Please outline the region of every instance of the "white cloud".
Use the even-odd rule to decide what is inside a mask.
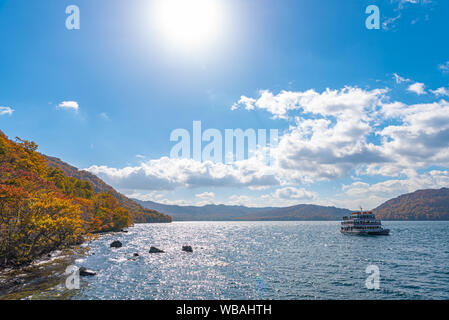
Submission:
[[[238,102],[232,105],[231,110],[235,110],[238,109],[239,105],[243,105],[244,106],[246,110],[253,110],[254,108],[254,103],[256,103],[256,100],[242,96]]]
[[[372,184],[361,182],[356,182],[349,185],[343,185],[342,189],[345,200],[340,201],[339,204],[349,208],[356,208],[360,205],[368,209],[368,208],[372,209],[384,202],[405,193],[410,193],[420,189],[436,188],[435,189],[449,186],[449,171],[440,171],[436,170],[421,174],[417,174],[414,170],[408,170],[406,178],[400,179],[394,179]]]
[[[209,186],[233,187],[266,186],[279,185],[280,181],[274,168],[268,167],[265,163],[254,158],[229,164],[219,163],[214,163],[209,161],[203,162],[196,161],[192,159],[171,159],[166,156],[160,159],[144,162],[135,167],[127,167],[122,169],[110,168],[106,166],[93,166],[85,170],[92,172],[117,188],[135,190],[172,190],[181,187],[191,188]]]
[[[396,21],[397,21],[401,18],[401,14],[396,15],[398,16],[392,17],[391,17],[387,19],[382,23],[382,27],[383,29],[388,31],[389,30],[396,27]]]
[[[286,187],[287,188],[282,188],[275,191],[273,195],[275,197],[280,199],[291,200],[313,200],[319,197],[316,193],[308,191],[304,188]]]
[[[266,91],[262,92],[260,100],[249,98],[244,101],[254,101],[254,107],[269,110],[274,114],[287,116],[290,109],[301,108],[302,116],[297,116],[294,123],[286,133],[280,137],[278,146],[271,151],[275,159],[273,166],[269,166],[255,158],[229,164],[206,162],[202,163],[189,159],[175,159],[163,158],[145,162],[138,166],[118,169],[101,166],[94,166],[88,169],[118,187],[126,189],[157,190],[168,190],[180,187],[201,187],[208,186],[249,187],[260,190],[272,186],[286,185],[290,183],[310,183],[322,180],[331,180],[346,176],[355,169],[360,174],[377,174],[393,176],[407,166],[423,168],[427,165],[445,165],[449,150],[445,143],[449,129],[449,106],[445,100],[429,104],[407,105],[401,102],[385,103],[387,89],[378,89],[370,91],[349,87],[339,90],[326,90],[320,94],[313,90],[302,92],[281,92],[278,96]],[[382,139],[377,143],[370,141],[375,137]],[[395,125],[382,125],[394,121]]]
[[[243,105],[246,110],[264,109],[274,115],[274,118],[286,118],[286,113],[290,110],[299,109],[299,99],[302,93],[295,93],[287,91],[283,91],[279,94],[275,96],[267,90],[263,90],[259,92],[260,96],[257,100],[243,96],[240,99],[231,109],[234,110]]]
[[[395,80],[397,84],[398,84],[405,82],[409,82],[412,80],[402,77],[396,73],[395,74],[394,72],[393,77]]]
[[[397,186],[396,192],[405,191],[399,187],[407,182],[400,182],[404,175],[410,178],[417,170],[427,170],[432,167],[449,167],[449,102],[443,100],[422,104],[407,104],[400,101],[391,101],[386,89],[365,90],[353,87],[346,87],[340,90],[328,89],[320,93],[313,90],[298,92],[281,91],[278,95],[263,90],[258,98],[246,98],[240,101],[251,104],[246,109],[264,110],[290,121],[290,128],[279,137],[279,144],[271,150],[274,160],[270,167],[257,158],[227,164],[195,161],[191,159],[175,159],[163,158],[143,162],[138,166],[119,169],[102,166],[92,166],[89,170],[114,186],[123,190],[138,190],[145,192],[183,188],[225,187],[249,189],[260,196],[235,195],[227,200],[227,204],[276,205],[289,205],[304,201],[317,203],[322,202],[341,206],[344,201],[353,208],[357,208],[356,202],[361,201],[363,206],[378,204],[384,199],[380,192],[381,188]],[[307,190],[304,186],[324,180],[333,180],[350,176],[360,180],[345,189],[345,200],[335,198],[335,202],[324,201],[316,194]],[[365,176],[382,176],[392,179],[376,186],[376,193],[370,196],[361,193],[360,189],[374,188],[364,182]],[[435,173],[433,179],[427,178],[410,185],[412,189],[419,186],[420,181],[429,181],[425,186],[436,187],[445,179],[437,180]],[[264,195],[260,193],[268,189],[279,188]],[[207,193],[199,193],[200,197],[207,197]],[[434,90],[441,94],[442,90]]]
[[[264,90],[263,95],[275,98],[275,108],[256,102],[256,106],[287,117],[289,110],[301,108],[302,114],[295,118],[295,124],[290,126],[290,130],[281,136],[278,147],[272,150],[276,161],[276,171],[283,184],[293,183],[311,183],[321,180],[331,180],[346,176],[353,170],[360,174],[395,176],[405,168],[424,168],[431,165],[449,165],[449,147],[446,142],[449,138],[449,106],[445,100],[428,104],[407,105],[401,102],[388,103],[387,90],[381,89],[368,91],[356,88],[348,87],[341,90],[327,90],[320,94],[312,90],[304,92],[289,92],[287,97],[299,97],[292,108],[292,99],[283,99],[283,92],[276,96]],[[287,101],[284,106],[280,101]],[[374,139],[379,140],[375,144]]]
[[[387,176],[396,176],[403,170],[409,168],[413,169],[420,168],[424,169],[433,165],[440,166],[449,166],[449,146],[447,142],[449,139],[449,103],[443,99],[442,101],[426,104],[418,104],[414,105],[396,104],[394,108],[385,110],[385,121],[394,120],[398,124],[386,126],[376,134],[382,138],[382,143],[380,146],[381,153],[390,161],[384,164],[378,164],[372,163],[366,167],[366,173],[372,175],[380,174]]]
[[[440,88],[439,88],[435,90],[430,90],[434,95],[439,96],[449,96],[449,89],[447,88],[442,87]]]
[[[439,65],[438,67],[440,71],[441,70],[444,74],[445,73],[449,72],[449,61],[448,61],[444,63]]]
[[[248,196],[242,195],[234,195],[230,197],[229,198],[227,202],[225,203],[229,205],[246,206],[256,206],[256,203],[254,198]]]
[[[408,87],[408,91],[413,92],[419,95],[423,95],[426,94],[425,88],[425,84],[423,83],[416,82]]]
[[[304,188],[288,187],[278,189],[271,193],[260,195],[262,196],[234,195],[228,198],[224,203],[228,205],[241,205],[255,207],[281,207],[297,205],[301,203],[310,203],[318,201],[318,194],[314,192],[308,191]]]
[[[344,112],[349,115],[355,112],[360,112],[362,108],[371,107],[378,104],[387,90],[383,89],[379,89],[368,91],[358,88],[348,86],[340,90],[334,90],[328,89],[320,94],[313,89],[303,92],[282,91],[276,95],[266,89],[259,92],[260,96],[257,100],[252,98],[242,97],[237,104],[234,104],[233,109],[236,109],[238,105],[244,105],[246,110],[262,109],[268,111],[276,118],[286,119],[288,111],[303,109],[305,113],[317,114],[338,115]]]
[[[279,169],[285,171],[285,175],[290,180],[298,183],[311,182],[322,180],[335,179],[345,175],[356,166],[363,163],[382,162],[387,161],[383,157],[378,147],[367,141],[368,136],[372,133],[375,110],[381,105],[387,90],[381,89],[367,91],[357,88],[347,87],[341,90],[327,90],[320,94],[312,90],[298,94],[302,96],[300,103],[304,116],[298,116],[288,132],[281,137],[277,148],[273,150]],[[309,118],[305,119],[307,113]]]
[[[295,127],[280,139],[279,147],[274,151],[280,167],[289,172],[289,177],[299,182],[313,182],[317,180],[332,180],[343,176],[356,166],[363,163],[374,163],[386,161],[382,156],[379,148],[367,142],[367,137],[371,131],[370,125],[362,120],[341,119],[334,124],[329,120],[322,119],[314,120],[302,120],[298,119]]]
[[[393,7],[391,11],[396,15],[384,18],[383,29],[388,31],[394,29],[398,26],[399,21],[404,17],[410,17],[410,24],[416,24],[420,20],[429,20],[429,13],[432,9],[430,5],[434,2],[431,0],[389,0]],[[416,6],[422,6],[418,12],[420,16],[416,16],[416,11],[414,12],[410,10],[405,14],[401,14],[405,11]]]
[[[151,192],[145,191],[143,192],[135,190],[128,190],[127,196],[133,199],[137,199],[143,201],[151,201],[156,202],[161,204],[172,205],[186,206],[195,205],[202,205],[203,202],[192,201],[192,199],[187,200],[179,199],[173,200],[167,199],[167,192],[150,191]]]
[[[62,101],[57,107],[61,109],[69,109],[73,110],[77,112],[79,109],[79,104],[75,101]]]
[[[203,192],[205,193],[196,194],[195,197],[203,200],[209,200],[214,198],[215,196],[216,195],[212,192]]]
[[[8,107],[0,106],[0,116],[3,115],[9,115],[11,116],[13,114],[14,110],[10,107]]]
[[[281,92],[278,96],[263,90],[259,99],[248,98],[241,101],[254,101],[254,107],[265,109],[277,115],[287,117],[287,111],[301,107],[303,113],[315,118],[309,119],[297,117],[295,123],[286,134],[280,137],[279,146],[272,149],[275,160],[271,167],[255,157],[250,159],[229,164],[195,161],[191,159],[175,159],[163,158],[142,163],[138,166],[119,169],[102,166],[92,166],[86,170],[98,175],[107,182],[118,188],[133,190],[171,190],[184,187],[188,188],[212,186],[223,187],[248,187],[261,189],[271,186],[279,186],[295,183],[313,182],[319,180],[329,180],[341,177],[358,165],[386,162],[379,147],[368,142],[367,138],[373,131],[372,125],[374,112],[381,105],[387,90],[377,89],[369,91],[351,87],[346,87],[340,90],[327,90],[321,93],[311,90],[304,92]]]
[[[106,121],[109,121],[110,119],[107,113],[103,112],[101,113],[100,114],[100,118],[101,118]]]

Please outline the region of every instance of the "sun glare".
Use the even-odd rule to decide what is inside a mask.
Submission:
[[[220,5],[218,0],[157,0],[155,10],[157,26],[164,35],[165,38],[177,46],[189,48],[196,47],[204,45],[215,38],[219,29],[221,17]]]

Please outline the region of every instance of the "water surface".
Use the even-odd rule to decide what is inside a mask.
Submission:
[[[63,277],[56,288],[32,294],[29,298],[116,299],[449,299],[449,222],[385,222],[384,225],[392,230],[390,236],[371,237],[340,235],[338,222],[180,222],[169,224],[144,224],[130,228],[128,233],[107,234],[89,244],[90,253],[76,259],[75,264],[97,271],[98,276],[82,279],[80,291],[65,292]],[[380,290],[368,290],[364,284],[368,275],[365,271],[369,265],[377,265],[380,271]],[[123,248],[113,249],[108,246],[114,239],[123,242]],[[161,254],[147,253],[152,245],[166,251]],[[182,245],[192,245],[194,253],[181,252]],[[138,253],[140,257],[134,258],[133,253]]]
[[[93,255],[78,263],[99,272],[98,276],[87,281],[75,298],[80,299],[449,299],[449,222],[384,222],[392,231],[390,236],[376,237],[349,236],[340,234],[338,222],[183,222],[163,225],[148,224],[135,226],[126,234],[110,234],[91,244]],[[380,270],[380,290],[368,290],[365,285],[368,265],[377,265]],[[108,243],[117,239],[123,242],[123,248],[111,250]],[[166,250],[165,254],[148,254],[151,245]],[[193,254],[181,252],[182,245],[190,245],[195,249]],[[135,261],[131,260],[133,253],[139,253],[140,257]]]

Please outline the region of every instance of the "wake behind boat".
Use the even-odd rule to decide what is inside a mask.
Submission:
[[[362,210],[359,212],[355,212],[350,216],[344,216],[341,225],[341,232],[346,234],[363,235],[389,235],[390,230],[382,228],[381,219],[376,219],[375,215],[371,212],[363,212]]]

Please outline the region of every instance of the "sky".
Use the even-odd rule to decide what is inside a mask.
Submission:
[[[303,203],[370,209],[393,197],[420,189],[449,187],[449,44],[446,38],[449,31],[449,2],[444,0],[313,0],[183,0],[95,0],[0,0],[0,129],[11,138],[18,137],[37,142],[40,151],[95,174],[127,196],[169,204],[205,205],[210,203],[255,206],[288,206]],[[193,136],[193,121],[201,121],[203,131],[213,128],[224,136],[226,129],[279,130],[278,144],[266,145],[273,160],[269,164],[255,155],[228,162],[170,156],[176,142],[169,139],[175,129],[185,129]],[[380,29],[366,29],[368,5],[376,5],[380,12]],[[74,12],[66,13],[67,6],[79,8],[79,29],[67,29],[66,21]]]

